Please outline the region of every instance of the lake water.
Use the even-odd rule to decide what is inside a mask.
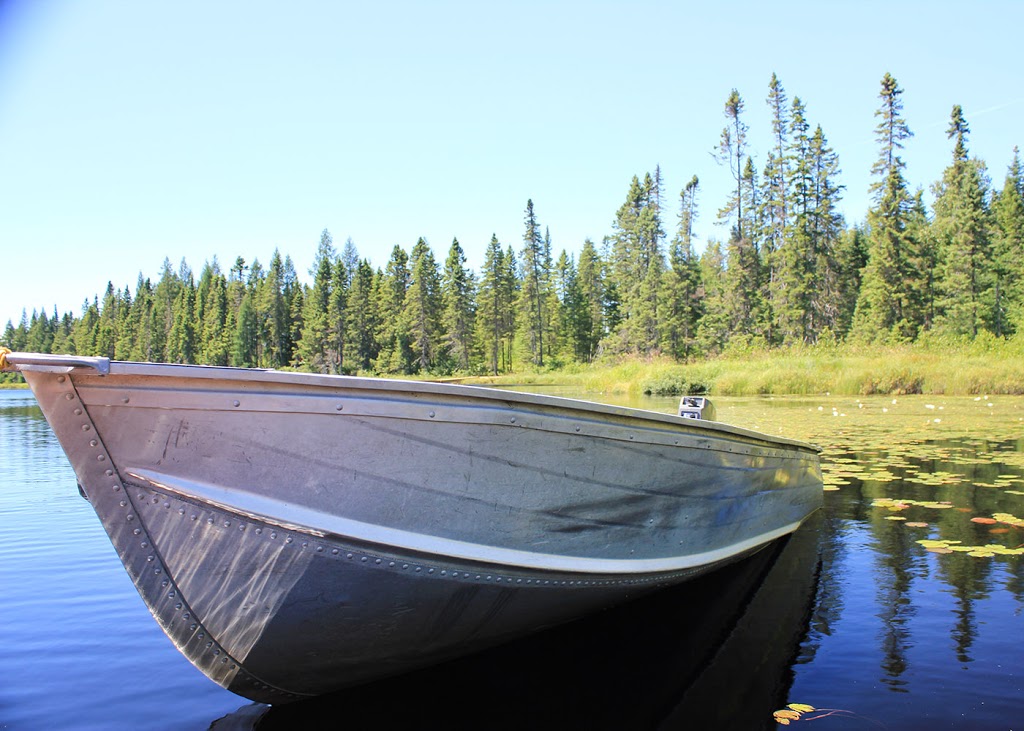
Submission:
[[[717,399],[719,420],[817,443],[824,449],[825,507],[792,538],[709,577],[449,665],[308,702],[268,710],[217,687],[184,659],[149,616],[88,503],[78,495],[73,472],[28,391],[0,391],[0,729],[295,729],[331,727],[364,728],[665,728],[744,729],[777,728],[773,713],[794,702],[815,707],[790,724],[818,729],[1024,729],[1024,558],[1016,551],[1024,541],[1024,399],[1004,397]],[[674,410],[675,400],[590,397],[664,412]]]

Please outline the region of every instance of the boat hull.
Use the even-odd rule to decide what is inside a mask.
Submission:
[[[245,370],[115,363],[100,367],[49,363],[21,366],[117,551],[154,616],[182,652],[213,681],[254,700],[279,704],[448,659],[714,569],[793,531],[821,502],[820,470],[815,449],[734,428],[616,407],[467,387]]]

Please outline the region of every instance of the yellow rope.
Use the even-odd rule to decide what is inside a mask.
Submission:
[[[3,370],[7,368],[7,360],[6,358],[7,354],[13,352],[8,348],[0,346],[0,370]]]

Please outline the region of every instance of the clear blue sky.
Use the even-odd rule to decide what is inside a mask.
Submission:
[[[238,255],[266,263],[275,247],[290,255],[305,281],[322,228],[329,228],[339,249],[348,236],[376,266],[383,266],[395,243],[409,249],[423,235],[441,261],[456,235],[475,269],[492,234],[520,249],[526,200],[531,197],[556,249],[577,253],[585,237],[601,242],[634,176],[662,167],[668,195],[667,229],[675,227],[678,191],[694,173],[701,179],[699,243],[727,233],[714,223],[731,181],[711,157],[724,124],[723,105],[732,87],[743,95],[754,163],[763,168],[770,130],[765,97],[772,72],[777,73],[790,99],[799,96],[840,157],[847,221],[862,221],[867,208],[880,78],[890,71],[904,90],[905,118],[914,134],[904,153],[910,185],[928,190],[951,158],[945,133],[952,105],[961,104],[971,128],[970,151],[987,162],[993,182],[1001,187],[1014,145],[1024,145],[1024,63],[1020,58],[1024,2],[672,2],[221,2],[109,0],[6,0],[0,7],[0,326],[35,308],[79,313],[83,299],[102,293],[108,280],[134,290],[139,271],[155,280],[164,259],[186,260],[196,272],[215,255],[226,270]]]

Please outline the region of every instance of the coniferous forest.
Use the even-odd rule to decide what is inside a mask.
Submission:
[[[556,252],[533,200],[525,203],[521,241],[490,240],[480,272],[469,270],[461,244],[454,239],[441,260],[422,237],[409,251],[397,244],[383,265],[361,258],[351,239],[338,249],[327,230],[322,231],[309,281],[300,280],[289,255],[275,251],[268,263],[238,257],[225,272],[216,258],[196,274],[184,260],[176,267],[166,259],[156,280],[141,275],[134,288],[113,286],[85,303],[79,314],[38,311],[6,325],[1,342],[14,350],[100,355],[126,360],[285,368],[348,374],[496,374],[528,367],[556,367],[622,355],[666,356],[683,361],[720,354],[728,347],[767,347],[842,342],[876,344],[908,343],[933,336],[1010,338],[1024,331],[1024,182],[1018,148],[1008,151],[1009,164],[994,184],[985,163],[970,154],[969,125],[959,104],[952,107],[948,129],[951,156],[940,180],[930,183],[934,203],[929,211],[920,186],[913,193],[900,153],[912,132],[902,113],[901,87],[886,73],[878,97],[871,206],[864,221],[851,226],[838,211],[843,192],[839,157],[797,96],[791,100],[774,74],[765,97],[771,116],[770,151],[762,162],[748,155],[747,102],[733,89],[724,106],[725,125],[714,153],[735,185],[715,213],[729,235],[694,253],[693,226],[703,203],[697,174],[677,193],[663,190],[661,167],[630,181],[603,241],[585,240],[577,253]]]

